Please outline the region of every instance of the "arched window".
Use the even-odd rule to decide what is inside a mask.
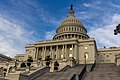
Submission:
[[[77,28],[77,31],[79,31],[79,28]]]
[[[66,31],[68,31],[68,27],[66,27]]]
[[[76,32],[76,28],[75,26],[75,30]]]
[[[65,27],[64,30],[65,32]]]

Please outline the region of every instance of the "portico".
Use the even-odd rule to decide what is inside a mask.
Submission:
[[[78,57],[77,53],[78,55],[78,49],[77,51],[78,45],[77,47],[77,42],[74,40],[69,41],[69,43],[67,40],[63,42],[59,41],[58,41],[54,43],[54,41],[47,41],[44,43],[44,42],[40,43],[42,42],[39,42],[34,45],[35,46],[35,50],[32,51],[36,51],[35,52],[34,56],[35,54],[34,59],[37,60],[40,58],[42,58],[42,60],[45,60],[46,57],[50,55],[51,58],[54,59],[59,60],[64,59],[68,59],[70,57],[75,57],[73,58],[78,59],[77,55]],[[43,45],[41,45],[42,43],[43,43]]]

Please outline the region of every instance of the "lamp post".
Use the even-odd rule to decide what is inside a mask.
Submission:
[[[41,65],[41,59],[43,58],[39,58],[37,61],[38,68],[40,66],[41,68],[40,63]]]
[[[9,64],[8,60],[6,63],[7,69],[8,69]]]
[[[119,33],[120,35],[120,25],[119,23],[116,27],[116,29],[114,31],[114,35],[117,35]]]
[[[7,69],[4,69],[3,72],[4,79],[6,76]]]
[[[85,67],[86,65],[86,52],[84,55],[85,63]]]
[[[19,60],[16,59],[15,62],[15,69],[16,69],[19,63]]]

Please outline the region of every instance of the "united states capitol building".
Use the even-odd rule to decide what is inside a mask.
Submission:
[[[61,23],[56,31],[56,33],[53,38],[52,40],[47,40],[35,42],[34,44],[29,44],[25,46],[25,54],[17,54],[15,58],[19,61],[16,66],[16,61],[9,61],[9,63],[4,62],[0,62],[1,71],[1,69],[5,68],[7,69],[3,79],[5,78],[7,80],[119,80],[120,78],[119,74],[118,76],[118,71],[116,65],[120,66],[120,48],[118,47],[103,48],[99,49],[97,47],[95,39],[90,37],[87,33],[87,29],[85,27],[79,19],[75,17],[74,13],[73,6],[71,5],[68,15]],[[26,62],[29,57],[32,57],[33,61],[33,62],[30,68],[28,73],[27,67],[22,68],[20,67],[23,62],[26,64]],[[50,69],[46,68],[45,66],[46,58],[49,56],[51,58],[50,67]],[[58,72],[54,72],[54,64],[53,64],[56,60],[59,64]],[[85,71],[90,71],[93,73],[88,73]],[[0,74],[0,75],[4,76],[1,74]],[[39,60],[39,65],[38,63]],[[95,65],[96,63],[96,67]]]
[[[56,33],[53,38],[52,40],[39,41],[34,44],[27,45],[25,48],[26,53],[25,51],[24,59],[26,59],[29,57],[27,56],[32,56],[34,60],[39,60],[37,59],[42,58],[42,60],[45,60],[46,56],[50,56],[53,60],[61,60],[65,59],[68,60],[70,56],[71,57],[72,57],[80,64],[85,64],[85,56],[86,58],[86,64],[94,64],[95,62],[98,63],[115,63],[115,55],[120,53],[120,48],[114,47],[99,49],[97,49],[97,47],[95,39],[90,37],[87,33],[87,29],[85,27],[79,19],[75,17],[73,7],[72,9],[72,5],[69,11],[68,15],[69,16],[65,18],[61,23],[56,31]]]

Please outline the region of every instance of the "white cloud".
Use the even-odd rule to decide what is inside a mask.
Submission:
[[[119,41],[120,39],[120,35],[114,35],[114,30],[119,23],[120,19],[120,14],[114,14],[112,17],[110,22],[105,24],[108,24],[104,26],[99,28],[91,28],[91,29],[89,33],[90,36],[95,38],[96,41],[98,45],[98,47],[107,46],[107,47],[114,46],[120,46],[120,41]]]
[[[111,2],[110,4],[111,6],[116,8],[120,8],[120,5],[116,4],[115,4]]]
[[[46,32],[45,37],[46,40],[50,40],[54,37],[55,33],[55,31],[50,31],[52,32]]]
[[[82,4],[86,7],[93,7],[93,5],[86,3]]]
[[[101,3],[101,1],[94,1],[89,3],[84,3],[82,4],[86,7],[94,8],[98,9],[100,7],[98,7]]]
[[[11,56],[12,57],[13,57],[17,54],[24,53],[24,48],[27,42],[31,41],[29,38],[31,33],[30,33],[27,31],[21,26],[15,23],[12,23],[14,22],[7,20],[9,19],[3,18],[0,14],[0,53]]]

